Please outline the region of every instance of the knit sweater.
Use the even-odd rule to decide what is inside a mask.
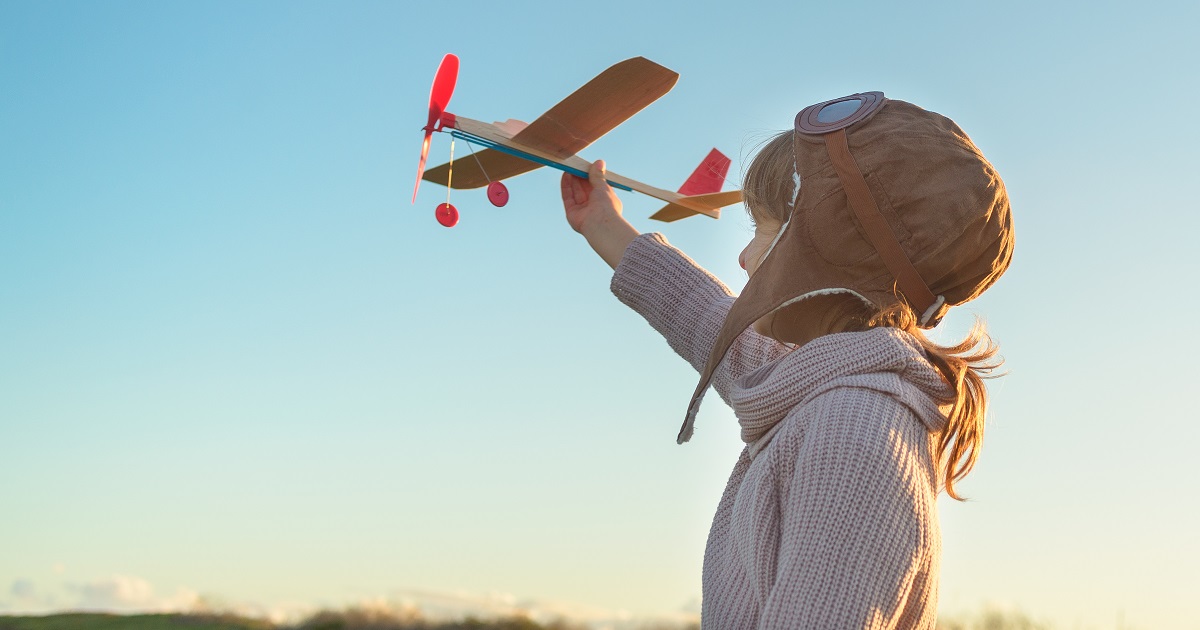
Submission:
[[[932,437],[947,425],[938,403],[951,393],[911,335],[890,327],[863,332],[825,335],[797,348],[747,330],[731,348],[711,383],[736,414],[745,446],[734,467],[712,522],[704,557],[702,627],[713,630],[934,628],[940,554],[936,501],[938,474],[931,457]],[[616,270],[610,286],[618,298],[643,316],[697,370],[702,369],[734,297],[724,285],[657,234],[644,234],[632,241]]]

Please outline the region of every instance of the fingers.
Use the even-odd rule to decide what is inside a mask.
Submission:
[[[594,187],[603,189],[609,187],[605,179],[606,173],[606,166],[604,160],[597,160],[589,167],[588,177],[589,183]]]
[[[585,181],[569,173],[564,172],[561,179],[562,185],[562,196],[564,203],[568,202],[572,202],[576,205],[581,205],[587,202],[589,190],[585,190]]]
[[[612,191],[606,180],[607,175],[605,161],[597,160],[589,166],[586,179],[564,172],[561,178],[561,192],[564,203],[573,203],[577,205],[582,205],[588,202],[593,192],[598,190],[611,196]]]

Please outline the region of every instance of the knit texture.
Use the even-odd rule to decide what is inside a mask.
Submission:
[[[938,402],[947,400],[952,391],[927,360],[918,342],[902,330],[882,328],[865,332],[828,335],[797,348],[747,330],[736,341],[713,377],[713,388],[735,411],[746,446],[735,464],[710,529],[703,565],[702,628],[716,630],[799,628],[832,629],[934,628],[940,558],[940,535],[936,511],[938,474],[931,457],[933,437],[947,422]],[[702,369],[734,297],[722,283],[668,243],[661,234],[643,234],[628,247],[612,279],[613,294],[643,316],[696,370]]]

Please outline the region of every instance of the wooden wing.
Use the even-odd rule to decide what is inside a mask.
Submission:
[[[542,151],[559,158],[572,156],[669,91],[678,79],[679,74],[642,57],[636,57],[615,64],[584,85],[512,137],[514,143]]]
[[[506,179],[539,168],[540,164],[506,153],[492,149],[474,150],[474,157],[469,153],[457,157],[454,161],[454,168],[451,187],[455,189],[471,189],[487,186],[490,181]],[[450,169],[448,163],[426,170],[422,179],[445,186]]]

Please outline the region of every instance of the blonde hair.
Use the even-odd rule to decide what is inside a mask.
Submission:
[[[903,299],[885,308],[871,307],[854,295],[840,293],[810,298],[776,314],[776,318],[803,315],[820,317],[820,334],[863,331],[879,327],[891,327],[905,331],[918,341],[930,362],[952,390],[951,397],[937,402],[950,405],[947,427],[938,434],[934,455],[946,493],[956,500],[963,500],[954,486],[968,475],[976,464],[983,441],[984,423],[988,401],[984,379],[995,377],[990,373],[1001,365],[997,346],[988,334],[984,323],[978,319],[963,340],[955,345],[943,346],[930,340],[918,325],[919,317]],[[766,218],[784,225],[791,217],[791,202],[795,198],[793,132],[785,131],[768,140],[752,161],[743,178],[743,199],[748,210],[757,221]]]

